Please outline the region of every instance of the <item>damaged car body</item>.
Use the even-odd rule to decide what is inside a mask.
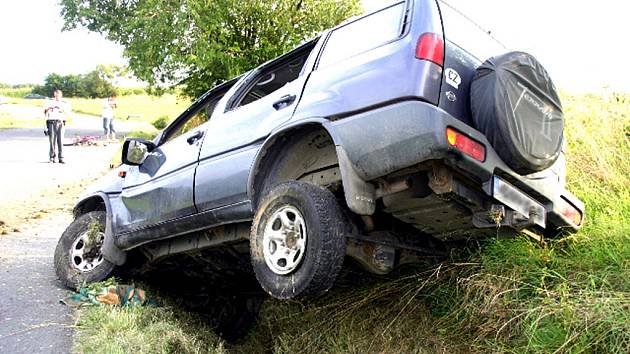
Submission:
[[[379,10],[348,21],[285,54],[205,93],[152,141],[128,139],[123,146],[123,164],[85,194],[74,209],[75,221],[62,236],[54,257],[58,276],[68,287],[103,279],[131,262],[158,269],[177,255],[189,257],[201,269],[212,274],[248,274],[272,297],[287,299],[315,296],[330,289],[349,256],[371,273],[386,274],[402,264],[430,261],[440,257],[449,244],[500,235],[511,236],[523,232],[537,238],[578,231],[584,220],[584,204],[566,189],[562,108],[555,89],[544,68],[529,54],[507,51],[453,8],[438,0],[397,1]],[[88,220],[100,221],[104,238],[90,247],[78,241],[86,233]]]

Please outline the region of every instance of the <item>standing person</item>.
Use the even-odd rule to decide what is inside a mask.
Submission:
[[[113,123],[114,115],[114,109],[117,107],[116,102],[116,96],[117,95],[113,94],[104,100],[103,105],[103,109],[102,116],[103,120],[104,138],[114,140],[115,138],[115,132]]]
[[[53,94],[55,98],[46,100],[44,108],[44,113],[46,117],[46,126],[49,139],[49,162],[54,163],[56,158],[58,158],[58,162],[63,164],[64,162],[62,149],[63,147],[63,138],[65,125],[71,111],[70,103],[62,99],[63,95],[62,91],[58,88],[55,88]]]

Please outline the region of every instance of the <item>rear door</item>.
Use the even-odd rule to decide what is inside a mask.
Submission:
[[[213,117],[200,154],[200,162],[195,183],[195,202],[200,212],[221,207],[232,206],[241,213],[246,209],[249,214],[247,195],[247,181],[253,161],[264,140],[269,134],[291,118],[301,96],[308,75],[301,73],[309,55],[317,41],[312,41],[255,70],[246,77],[225,97],[222,112],[217,112]],[[230,215],[230,218],[243,219],[250,215]]]

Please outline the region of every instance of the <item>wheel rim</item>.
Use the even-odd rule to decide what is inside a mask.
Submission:
[[[94,244],[90,244],[90,239],[86,231],[75,240],[70,251],[70,261],[74,268],[82,272],[90,272],[102,263],[104,259],[100,249],[105,236],[103,232],[98,232],[95,236]]]
[[[294,206],[286,205],[277,210],[268,221],[264,230],[263,239],[263,253],[266,264],[274,273],[281,275],[286,275],[296,270],[303,258],[306,250],[307,236],[306,224],[302,215]]]

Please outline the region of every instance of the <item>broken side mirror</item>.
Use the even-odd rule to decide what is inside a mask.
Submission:
[[[141,165],[146,159],[148,154],[156,148],[156,146],[153,142],[142,139],[132,138],[134,139],[128,139],[124,142],[123,146],[122,155],[122,160],[123,164],[132,165]]]

